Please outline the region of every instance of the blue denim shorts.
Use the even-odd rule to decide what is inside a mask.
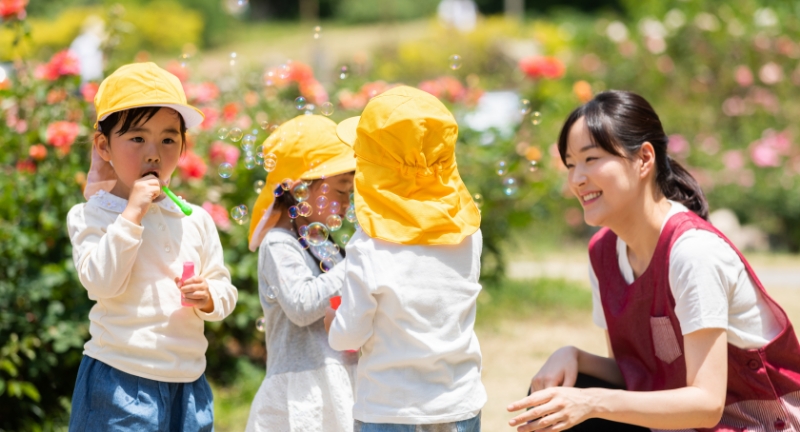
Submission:
[[[85,355],[81,362],[72,401],[72,408],[69,426],[69,432],[92,431],[192,431],[213,431],[213,398],[210,387],[204,375],[192,383],[166,383],[139,377],[123,372]]]
[[[373,423],[365,423],[355,420],[354,428],[354,432],[480,432],[481,428],[481,416],[479,412],[477,416],[470,419],[456,422],[436,424],[415,425],[401,424]]]

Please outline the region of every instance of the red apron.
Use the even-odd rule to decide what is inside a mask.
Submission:
[[[766,292],[747,261],[728,239],[707,222],[690,212],[682,212],[671,217],[664,226],[650,264],[643,274],[631,284],[627,284],[619,268],[616,250],[617,236],[606,227],[594,235],[589,246],[591,263],[599,282],[600,294],[614,356],[623,375],[628,391],[655,391],[679,388],[687,386],[683,336],[678,319],[674,311],[675,303],[669,284],[669,256],[673,245],[686,230],[699,229],[713,232],[724,240],[737,252],[754,284],[770,307],[782,331],[763,348],[744,350],[728,344],[728,374],[726,406],[720,423],[713,428],[697,430],[726,432],[785,431],[800,432],[800,345],[785,312]]]

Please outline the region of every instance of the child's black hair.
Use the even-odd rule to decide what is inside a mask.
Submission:
[[[98,122],[98,131],[104,135],[109,143],[111,142],[111,132],[117,124],[122,123],[121,128],[115,133],[119,136],[123,135],[131,128],[137,125],[145,123],[158,113],[158,111],[165,107],[155,106],[149,106],[145,107],[141,107],[115,112],[109,115],[103,120]],[[186,126],[185,121],[182,115],[176,111],[176,115],[178,115],[180,123],[180,132],[182,140],[181,147],[181,152],[184,151],[186,144]]]

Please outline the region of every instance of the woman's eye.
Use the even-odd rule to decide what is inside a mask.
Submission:
[[[587,157],[586,159],[586,163],[587,162],[593,161],[599,159],[596,157]]]
[[[574,165],[572,164],[567,163],[566,165],[565,163],[566,168],[570,169],[574,168]]]

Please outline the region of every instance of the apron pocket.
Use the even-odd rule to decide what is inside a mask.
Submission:
[[[650,320],[651,330],[655,353],[656,357],[668,364],[671,363],[682,355],[680,347],[669,317],[652,317],[651,315]]]

